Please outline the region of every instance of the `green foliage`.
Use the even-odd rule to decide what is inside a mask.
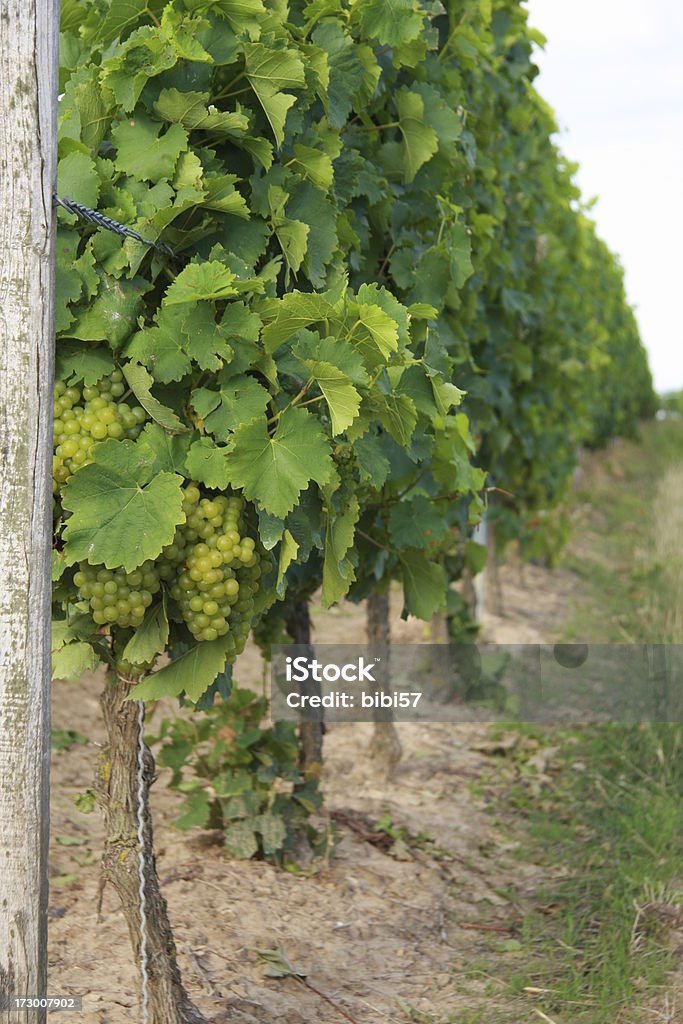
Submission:
[[[55,547],[63,563],[135,572],[187,527],[182,489],[200,483],[207,498],[240,497],[253,539],[273,554],[251,613],[255,624],[276,601],[323,589],[325,602],[362,597],[391,577],[403,581],[406,613],[427,617],[446,605],[448,584],[481,510],[486,484],[503,489],[511,516],[553,506],[567,485],[577,444],[627,430],[652,407],[651,383],[617,262],[595,235],[567,166],[552,143],[553,118],[532,87],[531,35],[519,0],[451,0],[446,5],[418,0],[271,3],[197,0],[122,4],[114,0],[72,0],[64,6],[59,143],[60,187],[179,254],[174,262],[59,211],[57,354],[62,402],[66,388],[96,385],[117,375],[112,404],[127,404],[118,386],[124,380],[140,410],[135,436],[107,432],[77,456],[56,456]],[[182,691],[199,700],[221,659],[235,655],[210,633],[137,691],[149,697]],[[95,650],[139,650],[119,617],[103,622]],[[159,589],[169,608],[169,648],[189,643],[186,620],[174,610],[173,579],[161,577]],[[79,609],[69,568],[55,591],[61,617]],[[78,448],[89,409],[56,438],[63,452]]]
[[[304,847],[323,854],[329,845],[326,833],[316,831],[309,820],[322,803],[315,781],[303,781],[297,764],[299,748],[293,723],[277,722],[273,726],[261,725],[268,712],[266,701],[249,690],[234,687],[227,702],[212,706],[201,716],[162,721],[157,741],[162,741],[157,762],[172,770],[171,787],[186,794],[182,814],[176,821],[177,828],[199,827],[222,830],[225,838],[225,853],[230,856],[245,859],[260,857],[280,864],[297,859]]]

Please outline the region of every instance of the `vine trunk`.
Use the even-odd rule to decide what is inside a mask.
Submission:
[[[305,778],[320,778],[322,771],[324,722],[302,718],[299,728],[300,740],[300,766]],[[311,642],[311,623],[308,599],[301,599],[294,603],[286,624],[288,633],[295,645],[309,648],[310,657],[312,657]],[[320,684],[311,678],[305,685],[307,694],[320,693]]]
[[[139,725],[137,703],[126,699],[131,683],[123,677],[111,674],[108,678],[101,700],[109,744],[101,751],[97,774],[97,790],[105,820],[105,845],[102,863],[102,886],[110,882],[118,894],[126,921],[135,960],[140,964],[141,936],[139,877],[139,847],[137,833]],[[183,986],[177,962],[175,945],[165,900],[161,894],[153,850],[153,832],[147,797],[154,774],[154,758],[145,745],[143,779],[146,849],[145,885],[148,970],[148,1024],[206,1024],[206,1020],[190,1000]]]
[[[370,594],[367,600],[367,634],[368,644],[373,648],[380,651],[380,658],[375,671],[375,690],[389,693],[391,688],[390,671],[390,640],[389,595],[388,591],[377,591]],[[370,748],[371,757],[381,771],[387,776],[391,775],[402,756],[402,748],[390,709],[374,708],[374,730]]]

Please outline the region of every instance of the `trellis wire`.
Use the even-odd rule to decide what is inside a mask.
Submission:
[[[145,829],[147,787],[146,789],[144,758],[144,701],[138,701],[138,746],[137,769],[137,821],[140,933],[140,961],[142,981],[142,1008],[143,1024],[149,1024],[149,994],[148,990],[149,970],[149,957],[147,945],[146,876],[145,872],[147,847]]]
[[[73,200],[68,197],[60,197],[55,194],[54,199],[55,204],[81,219],[124,237],[128,237],[152,248],[160,254],[173,259],[178,259],[177,255],[167,244],[153,241],[146,239],[133,229],[126,226],[103,214]]]

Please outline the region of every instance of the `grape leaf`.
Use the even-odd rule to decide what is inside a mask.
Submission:
[[[114,365],[111,351],[98,346],[85,346],[69,341],[60,341],[56,347],[56,355],[55,378],[70,384],[81,381],[88,386],[95,384],[104,376],[112,372]]]
[[[164,696],[177,696],[184,691],[191,702],[196,703],[223,670],[228,659],[228,652],[231,639],[230,634],[212,641],[202,641],[182,655],[150,676],[130,691],[127,699],[148,701],[158,699]]]
[[[335,307],[321,295],[302,293],[294,290],[280,299],[270,301],[262,308],[262,317],[270,322],[264,327],[262,338],[268,352],[274,352],[279,345],[286,341],[299,330],[313,323],[326,320],[334,315]]]
[[[389,535],[393,546],[401,550],[411,547],[422,548],[430,541],[441,541],[446,534],[448,525],[444,516],[444,504],[432,501],[423,495],[416,495],[404,499],[392,507],[389,516]]]
[[[164,651],[169,640],[169,624],[166,612],[165,602],[163,598],[149,607],[142,622],[126,645],[123,652],[123,658],[133,664],[142,664],[152,661],[156,655]]]
[[[184,348],[199,366],[204,370],[219,371],[226,362],[231,362],[233,355],[233,348],[227,343],[228,331],[222,322],[219,326],[215,320],[214,306],[204,301],[190,305],[180,312],[180,328],[182,333]],[[174,310],[175,316],[179,314]]]
[[[228,298],[239,294],[233,283],[236,279],[236,275],[223,264],[215,260],[197,264],[190,264],[183,269],[169,287],[163,300],[165,306],[194,302],[201,300],[216,300]]]
[[[335,436],[343,432],[355,419],[358,414],[361,400],[358,392],[343,372],[329,363],[315,360],[305,360],[304,364],[311,375],[315,380],[326,400],[332,421],[332,435]]]
[[[294,164],[309,181],[318,189],[325,192],[332,187],[334,179],[334,172],[331,158],[327,153],[299,144],[294,144]]]
[[[93,672],[98,666],[99,660],[91,645],[87,642],[75,641],[66,644],[52,653],[52,678],[67,681],[78,681],[85,672]]]
[[[354,441],[354,452],[361,482],[369,483],[377,489],[381,488],[388,478],[390,470],[390,463],[384,450],[382,438],[370,432]]]
[[[346,556],[353,544],[355,533],[355,527],[360,515],[360,508],[357,496],[353,493],[345,502],[341,509],[332,511],[328,509],[325,536],[325,549],[323,570],[322,599],[324,606],[328,607],[338,601],[348,590],[355,577],[354,565]]]
[[[187,472],[191,478],[203,483],[208,487],[223,490],[227,488],[229,480],[226,459],[226,449],[217,447],[211,439],[204,437],[197,441],[193,442],[188,453],[185,464]]]
[[[184,347],[184,338],[178,327],[178,319],[175,311],[169,311],[163,305],[157,313],[155,326],[146,327],[138,332],[130,339],[126,348],[126,355],[131,359],[143,363],[153,375],[154,379],[163,383],[180,380],[191,369],[191,359]]]
[[[216,135],[241,135],[249,128],[249,122],[247,116],[238,111],[221,111],[209,103],[209,93],[189,92],[181,92],[176,88],[162,90],[153,108],[156,115],[167,121],[182,124],[187,131],[201,130],[210,131]]]
[[[445,606],[446,596],[446,576],[442,566],[432,561],[424,551],[414,549],[403,552],[400,556],[406,612],[426,621]]]
[[[288,529],[285,529],[282,538],[279,554],[278,569],[276,581],[276,592],[279,598],[283,598],[285,593],[285,574],[290,564],[295,560],[299,550],[299,545]]]
[[[411,182],[422,165],[429,161],[438,150],[439,140],[436,132],[425,120],[424,102],[421,96],[404,87],[396,94],[396,102],[399,118],[399,128],[403,138],[403,178],[405,183]]]
[[[141,450],[144,444],[151,450],[154,461],[152,469],[154,473],[165,471],[174,473],[182,471],[191,440],[190,433],[186,430],[182,435],[171,434],[155,423],[147,423],[140,435],[137,443]]]
[[[135,328],[137,317],[142,308],[144,294],[150,290],[150,285],[141,278],[137,277],[132,280],[118,280],[106,274],[102,274],[98,293],[78,319],[75,325],[68,329],[67,336],[85,341],[97,341],[106,340],[114,351],[129,337]]]
[[[379,306],[360,303],[356,307],[360,330],[353,329],[350,333],[358,344],[366,348],[370,342],[377,349],[383,358],[387,359],[392,352],[398,350],[398,327],[395,321],[383,310]]]
[[[241,36],[246,33],[253,40],[257,40],[261,33],[261,25],[266,20],[267,12],[261,0],[215,0],[215,8],[229,23],[234,33]]]
[[[251,376],[234,376],[228,368],[217,376],[218,391],[206,388],[196,389],[192,394],[192,403],[196,411],[202,418],[205,428],[219,440],[225,441],[231,431],[236,429],[240,423],[248,423],[264,411],[270,400],[270,393]]]
[[[162,179],[172,179],[179,155],[188,149],[188,136],[186,131],[180,124],[172,124],[164,134],[160,135],[161,125],[142,115],[136,115],[134,119],[122,121],[112,129],[112,137],[117,150],[115,162],[118,169],[138,180],[156,182]]]
[[[418,38],[423,26],[423,13],[415,7],[413,0],[359,0],[354,6],[354,15],[358,17],[363,35],[373,37],[383,44],[394,48]]]
[[[274,435],[269,437],[265,415],[238,427],[232,436],[231,448],[228,457],[228,476],[233,487],[243,489],[245,496],[272,514],[283,517],[292,510],[300,493],[312,479],[322,486],[328,481],[333,469],[328,440],[316,419],[303,409],[292,408],[281,413]]]
[[[150,389],[154,381],[152,377],[142,365],[132,362],[123,365],[123,373],[133,393],[140,404],[155,422],[159,423],[169,433],[176,434],[185,432],[187,428],[172,410],[161,404],[151,393]]]
[[[110,439],[94,446],[92,463],[79,469],[63,487],[63,507],[72,513],[66,523],[64,532],[66,554],[69,564],[86,560],[94,565],[102,563],[108,568],[124,567],[130,573],[147,559],[155,559],[164,547],[172,542],[176,526],[183,522],[185,517],[182,510],[181,477],[167,472],[154,472],[154,461],[148,445]]]
[[[72,199],[91,208],[96,208],[100,190],[100,178],[93,161],[88,154],[77,151],[72,151],[58,161],[58,182],[57,187],[59,196]],[[65,218],[75,222],[76,217],[59,208],[60,218]]]
[[[272,50],[259,43],[245,44],[246,75],[269,121],[278,146],[284,142],[284,126],[287,112],[296,101],[296,96],[280,91],[285,88],[302,88],[305,84],[304,65],[293,50]]]

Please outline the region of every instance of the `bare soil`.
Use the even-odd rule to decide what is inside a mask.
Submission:
[[[169,907],[185,982],[195,1002],[211,1021],[339,1024],[346,1014],[358,1024],[415,1021],[443,1024],[485,1010],[485,1019],[533,1019],[530,996],[511,1001],[495,974],[495,952],[513,937],[524,908],[544,879],[540,867],[517,859],[515,825],[494,788],[481,782],[490,776],[491,735],[486,725],[401,725],[403,759],[390,782],[379,777],[368,754],[372,725],[332,725],[326,737],[325,797],[328,814],[356,812],[374,821],[383,815],[422,841],[377,847],[351,813],[335,855],[306,876],[287,873],[262,862],[231,861],[202,831],[178,832],[170,824],[178,812],[179,795],[167,789],[163,771],[152,792],[158,870]],[[99,812],[81,814],[73,799],[91,785],[98,744],[105,742],[98,700],[103,679],[92,675],[75,684],[54,684],[53,726],[82,733],[91,742],[53,753],[50,936],[50,992],[84,995],[84,1019],[102,1024],[140,1021],[137,970],[131,959],[126,928],[113,891],[105,890],[98,915],[99,860],[103,835]],[[506,616],[490,616],[486,626],[487,639],[531,643],[552,640],[554,624],[575,581],[561,574],[527,566],[521,579],[517,568],[502,569]],[[332,643],[365,636],[365,608],[347,603],[331,611],[314,608],[315,635]],[[254,948],[281,947],[295,967],[336,1006],[294,978],[266,979]],[[400,593],[392,595],[393,640],[412,643],[430,639],[430,629],[417,620],[400,620]],[[252,647],[242,656],[236,674],[241,684],[259,684],[263,669],[259,653]]]

